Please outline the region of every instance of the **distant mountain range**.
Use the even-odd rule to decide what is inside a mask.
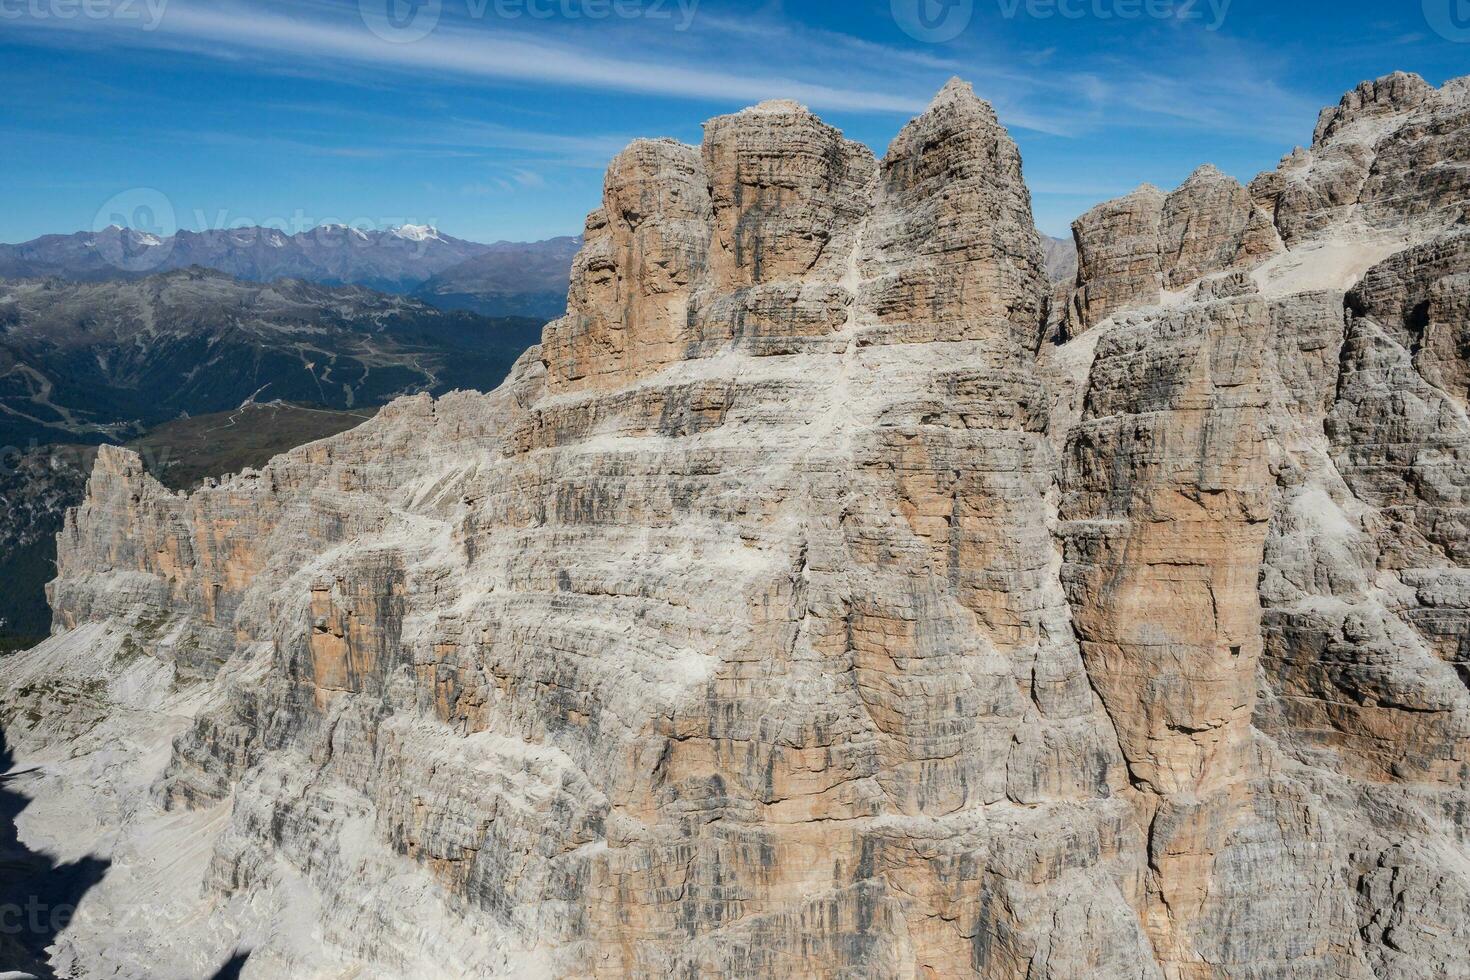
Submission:
[[[405,225],[387,230],[362,230],[337,223],[290,235],[264,226],[200,232],[182,231],[167,238],[113,225],[96,232],[44,236],[21,244],[0,246],[0,279],[52,277],[81,282],[127,279],[196,266],[218,270],[241,279],[263,282],[289,277],[325,285],[359,285],[390,293],[416,294],[445,308],[470,310],[491,316],[523,315],[549,320],[563,313],[570,262],[581,242],[579,237],[559,237],[540,242],[483,244],[459,239],[424,225]]]
[[[1051,283],[1073,284],[1078,270],[1078,255],[1075,241],[1071,238],[1057,238],[1042,234],[1042,243],[1047,275]]]
[[[565,236],[532,243],[502,242],[483,247],[485,251],[439,272],[412,292],[414,296],[445,309],[462,309],[489,315],[517,315],[549,320],[561,316],[565,311],[571,263],[582,243],[580,236]]]
[[[52,279],[0,283],[0,445],[113,441],[174,417],[232,409],[250,400],[293,400],[337,409],[379,404],[401,393],[471,388],[490,391],[527,346],[539,342],[542,322],[533,318],[491,318],[463,311],[443,311],[414,298],[389,295],[358,286],[325,286],[290,278],[267,284],[245,281],[215,270],[192,267],[131,280],[71,283]]]

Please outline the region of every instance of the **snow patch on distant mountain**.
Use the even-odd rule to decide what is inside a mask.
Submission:
[[[414,241],[442,240],[436,228],[429,225],[404,224],[394,229],[391,233],[398,237]]]

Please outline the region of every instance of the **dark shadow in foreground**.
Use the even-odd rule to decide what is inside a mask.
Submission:
[[[210,980],[239,980],[244,967],[250,956],[250,951],[237,951],[211,976]]]
[[[68,923],[83,895],[102,880],[111,862],[90,857],[66,864],[57,864],[51,857],[31,850],[19,840],[16,820],[31,801],[14,788],[28,771],[11,773],[14,762],[3,733],[0,729],[0,970],[27,973],[39,978],[52,978],[56,975],[47,964],[47,949]]]

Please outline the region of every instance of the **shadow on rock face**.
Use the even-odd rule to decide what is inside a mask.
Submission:
[[[239,980],[245,965],[251,954],[247,951],[237,951],[211,976],[210,980]]]
[[[14,788],[27,772],[10,773],[14,761],[6,742],[4,732],[0,730],[0,972],[17,972],[45,979],[56,976],[47,964],[47,948],[70,920],[81,898],[104,877],[110,862],[90,857],[66,864],[58,864],[49,856],[31,850],[19,841],[16,820],[30,801]]]

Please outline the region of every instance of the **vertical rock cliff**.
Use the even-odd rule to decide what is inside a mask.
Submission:
[[[876,158],[797,104],[776,100],[709,122],[702,147],[639,140],[614,159],[573,270],[568,310],[495,393],[401,399],[364,425],[187,496],[159,487],[127,451],[105,449],[61,537],[54,636],[0,666],[0,721],[27,774],[26,843],[111,861],[60,937],[55,961],[77,973],[203,975],[240,950],[249,976],[844,976],[1029,978],[1450,977],[1470,974],[1470,368],[1465,213],[1470,86],[1395,76],[1361,87],[1324,115],[1314,144],[1247,188],[1206,166],[1169,195],[1147,187],[1078,220],[1078,278],[1066,310],[1054,310],[1017,149],[989,106],[956,80]]]

